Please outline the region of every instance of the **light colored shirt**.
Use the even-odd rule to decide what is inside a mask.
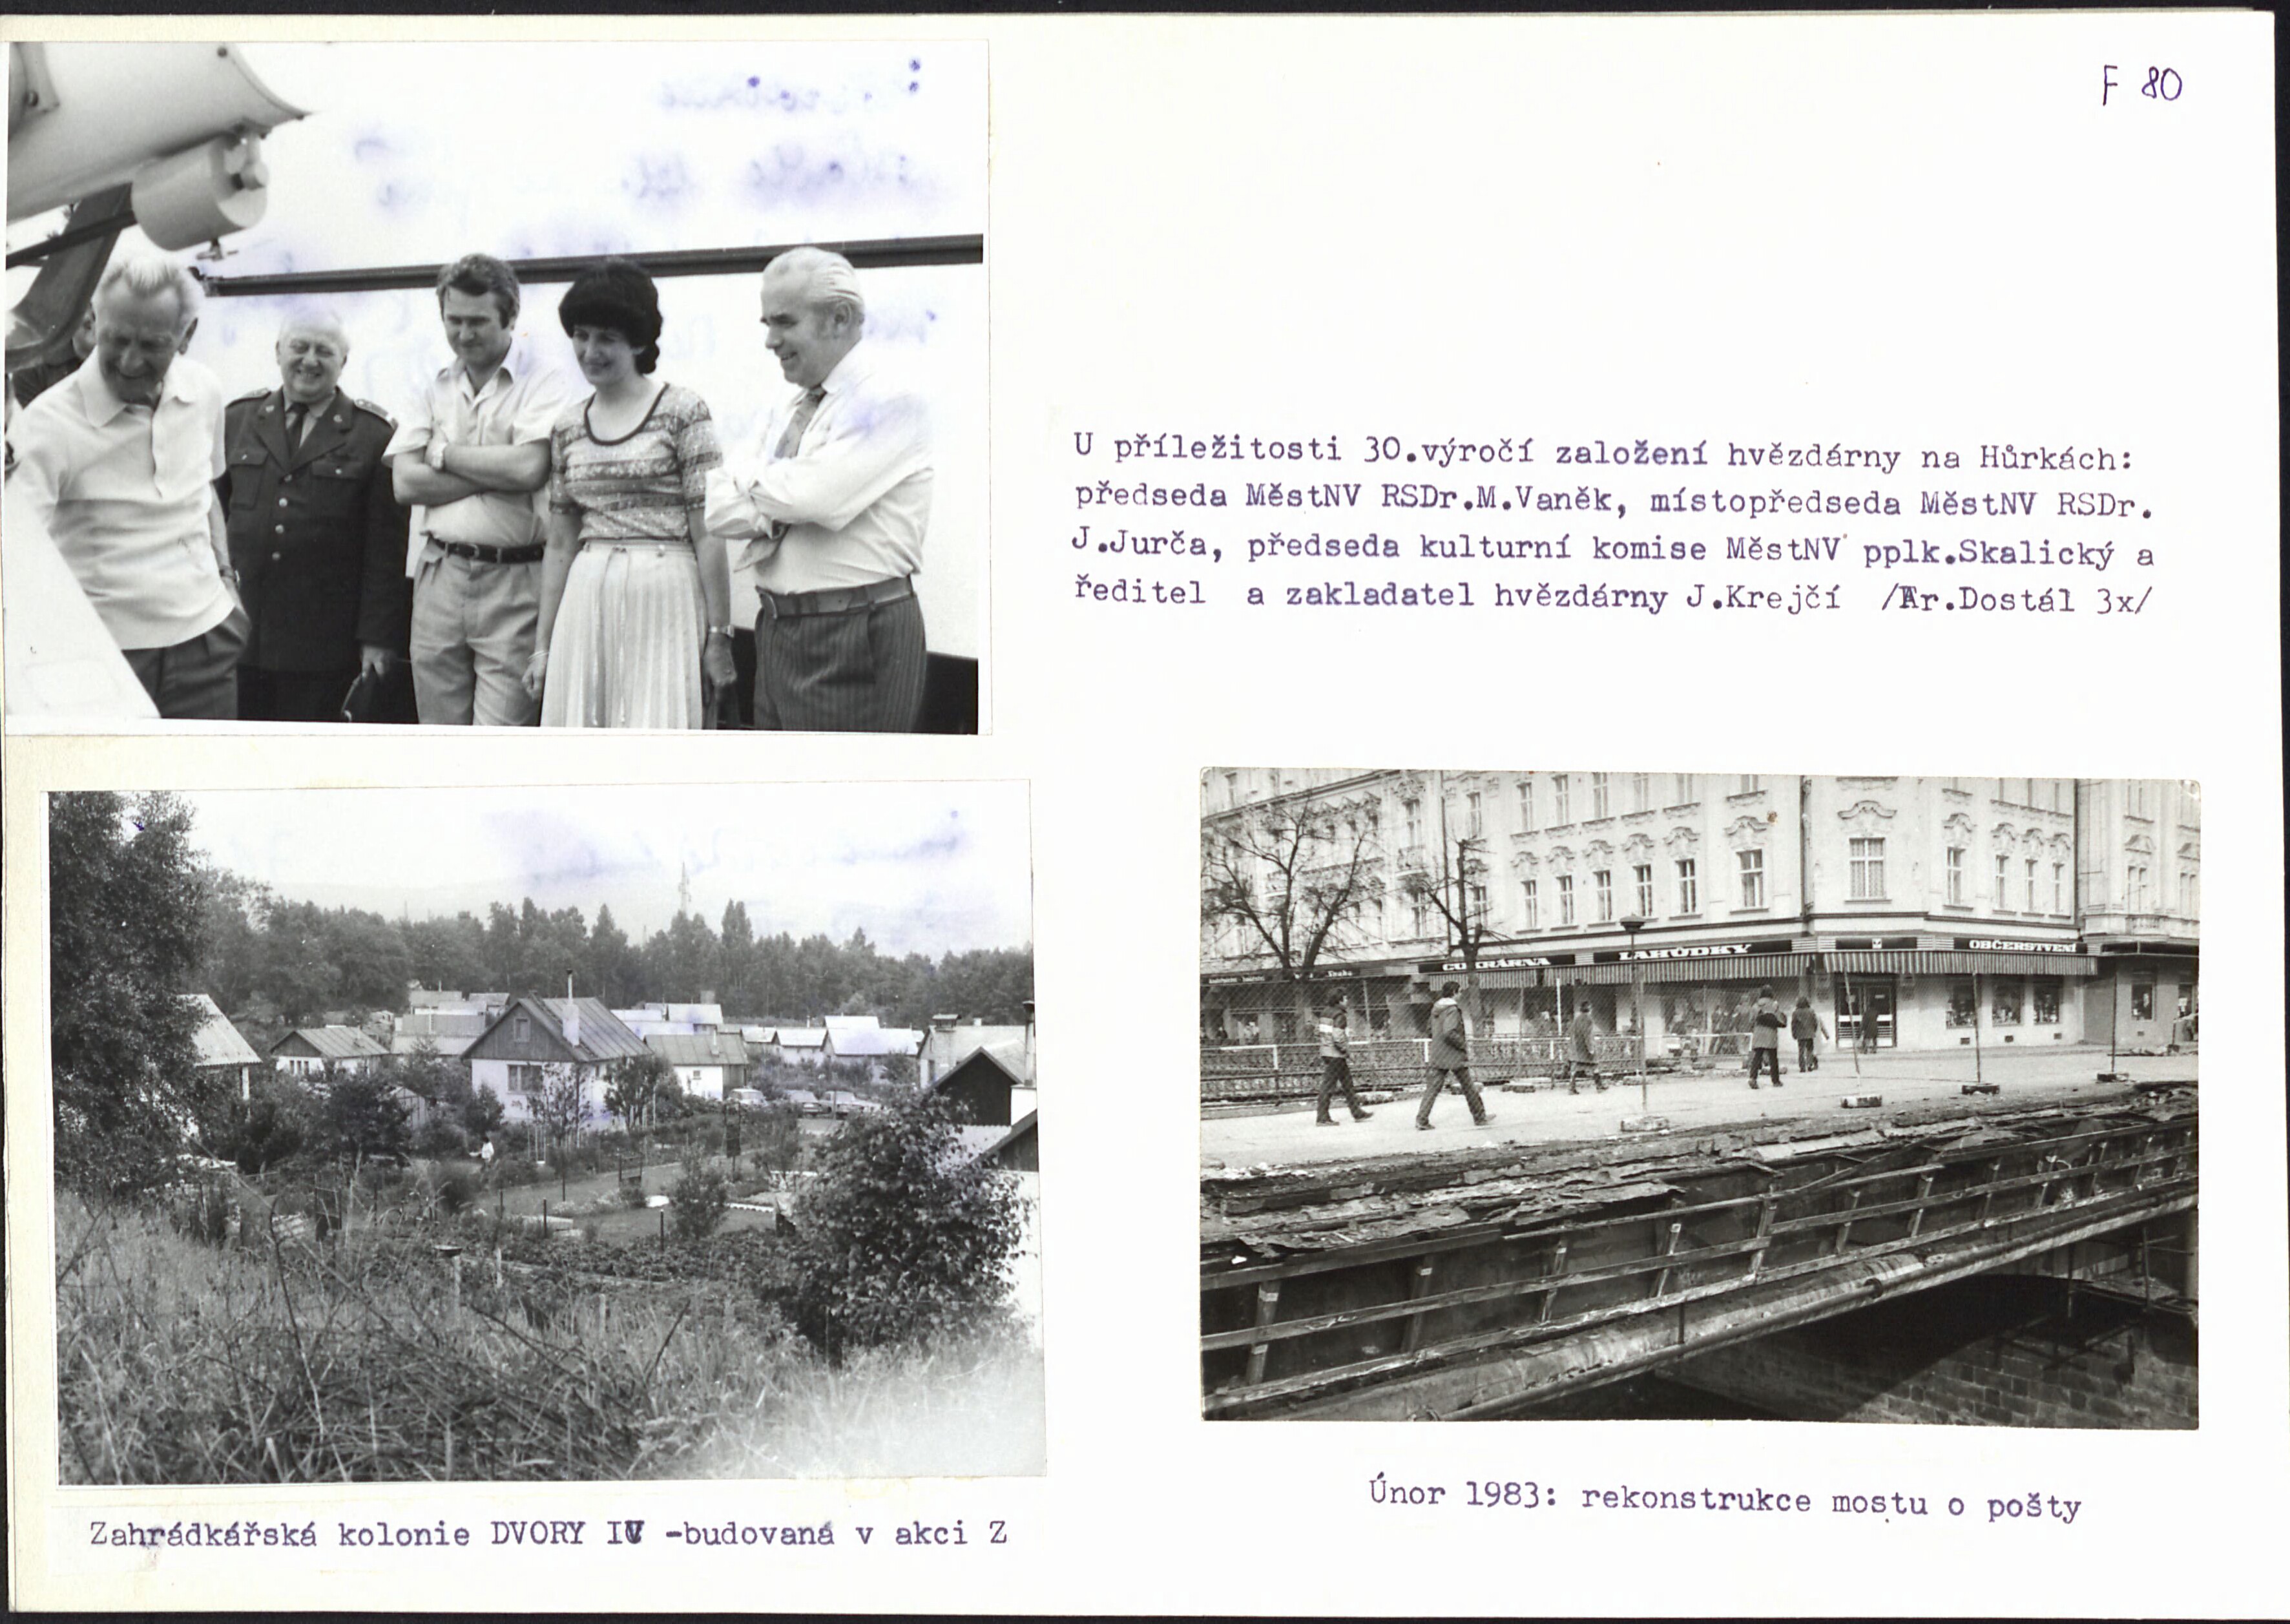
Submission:
[[[803,393],[794,392],[767,420],[746,449],[709,476],[705,518],[709,528],[732,543],[747,543],[735,556],[749,585],[781,594],[849,588],[911,576],[920,566],[933,480],[928,404],[919,394],[893,378],[864,340],[844,357],[823,382],[824,396],[791,457],[779,457],[778,447]]]
[[[553,426],[578,397],[564,376],[538,362],[527,340],[515,342],[503,366],[476,390],[458,358],[436,372],[389,442],[384,455],[393,461],[403,452],[426,452],[434,439],[461,446],[510,446],[549,441]],[[491,547],[525,547],[542,540],[548,487],[528,494],[482,491],[465,498],[413,510],[410,525],[409,574],[419,562],[425,532],[445,540]]]
[[[213,547],[214,482],[224,471],[223,390],[213,374],[184,356],[171,364],[156,406],[132,405],[115,395],[92,354],[72,376],[43,393],[20,412],[7,436],[16,460],[10,482],[33,506],[104,625],[122,650],[166,647],[199,636],[227,620],[234,606]]]
[[[1324,1020],[1318,1023],[1319,1053],[1322,1058],[1341,1058],[1348,1052],[1348,1036],[1347,1024],[1338,1023],[1331,1020]]]

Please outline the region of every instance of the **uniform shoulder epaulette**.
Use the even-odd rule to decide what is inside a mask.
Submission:
[[[353,405],[380,419],[394,430],[397,427],[395,417],[380,405],[358,397],[348,397]]]
[[[266,398],[275,391],[266,388],[258,388],[229,400],[228,405],[236,405],[251,403]]]

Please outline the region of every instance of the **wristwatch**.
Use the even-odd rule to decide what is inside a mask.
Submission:
[[[705,629],[708,636],[723,636],[728,639],[733,636],[736,628],[732,624],[710,625]]]

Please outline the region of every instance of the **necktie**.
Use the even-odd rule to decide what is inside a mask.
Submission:
[[[806,391],[793,411],[775,452],[775,460],[787,460],[796,454],[804,434],[824,397],[824,386],[815,386]]]
[[[299,447],[304,434],[308,410],[308,404],[296,403],[288,404],[285,415],[285,439],[290,451]]]

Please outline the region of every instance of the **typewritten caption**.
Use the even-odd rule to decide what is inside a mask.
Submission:
[[[1798,439],[1556,437],[1541,434],[1433,439],[1333,432],[1304,436],[1076,428],[1059,452],[1072,464],[1069,602],[1112,610],[1202,608],[1214,602],[1264,610],[1437,610],[1557,616],[1585,610],[1653,617],[1706,612],[1821,617],[1847,614],[2136,617],[2155,605],[2153,506],[2139,498],[2133,450],[2116,444],[1986,443],[1913,447]]]
[[[2053,1521],[2072,1526],[2085,1502],[2036,1489],[1991,1496],[1932,1495],[1890,1491],[1819,1492],[1756,1483],[1723,1489],[1703,1485],[1562,1487],[1535,1480],[1463,1478],[1453,1483],[1402,1483],[1381,1472],[1367,1480],[1366,1497],[1373,1505],[1461,1510],[1505,1509],[1589,1513],[1649,1511],[1709,1515],[1834,1516],[1907,1521],[1918,1518],[1966,1519],[1993,1524]]]
[[[773,1550],[989,1549],[1014,1544],[1011,1521],[1002,1518],[905,1519],[893,1524],[829,1518],[816,1522],[740,1517],[684,1517],[411,1519],[339,1516],[312,1519],[90,1516],[82,1543],[100,1549],[220,1551],[322,1549],[402,1553],[411,1556],[436,1552],[494,1552],[520,1549],[669,1552],[733,1547],[761,1556]]]

